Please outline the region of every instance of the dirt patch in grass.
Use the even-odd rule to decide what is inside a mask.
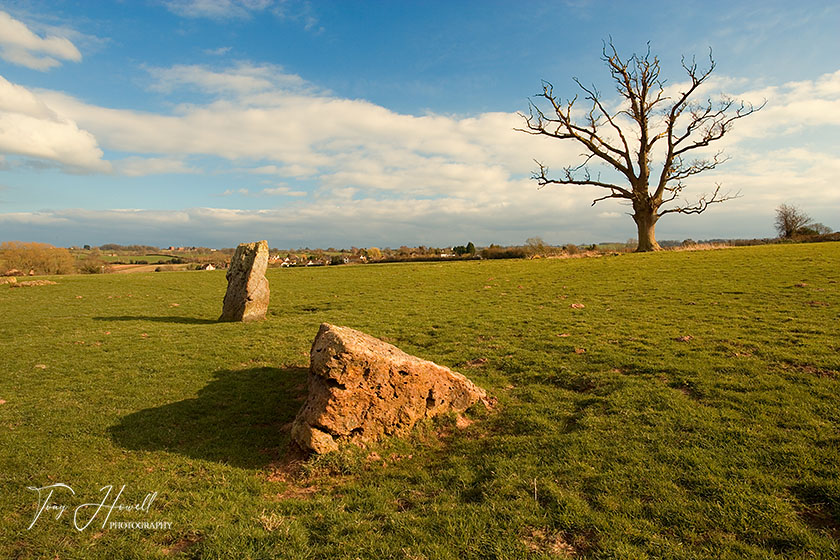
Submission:
[[[308,477],[304,469],[305,462],[310,456],[294,442],[290,442],[285,453],[281,459],[271,465],[266,477],[270,482],[284,482],[288,485],[283,492],[273,495],[272,499],[279,501],[291,499],[301,500],[310,498],[319,491],[319,486],[313,483],[310,477]]]
[[[546,529],[532,528],[526,528],[522,535],[521,540],[528,550],[534,553],[546,553],[561,558],[573,558],[580,554],[584,554],[593,548],[592,535],[584,533],[573,535],[562,532],[552,532]]]
[[[783,371],[812,375],[821,378],[836,378],[840,377],[840,371],[830,369],[822,368],[808,364],[799,364],[783,363],[779,366]]]
[[[826,533],[832,538],[836,540],[840,540],[840,522],[836,519],[820,505],[813,505],[802,509],[798,513],[800,518],[808,525],[813,528]]]
[[[488,358],[484,357],[479,357],[462,363],[459,367],[464,368],[473,368],[480,367],[484,365],[488,362]]]
[[[700,400],[702,396],[699,390],[695,387],[693,383],[684,381],[670,383],[670,387],[680,392],[686,396],[694,400]]]
[[[304,486],[289,485],[289,487],[283,492],[276,495],[276,500],[283,500],[294,499],[298,500],[307,499],[319,491],[318,485]]]
[[[270,465],[267,477],[269,481],[275,482],[280,481],[293,483],[301,479],[303,472],[303,465],[310,456],[294,442],[290,442],[282,458],[278,461]]]
[[[175,540],[168,546],[162,549],[163,554],[168,555],[176,555],[195,545],[203,539],[201,535],[191,533],[180,537]]]

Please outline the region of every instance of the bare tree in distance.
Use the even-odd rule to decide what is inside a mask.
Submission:
[[[660,218],[668,213],[701,214],[712,204],[736,198],[738,194],[722,194],[720,183],[711,195],[705,193],[695,202],[676,202],[690,177],[715,168],[726,160],[720,150],[709,157],[698,156],[696,151],[707,147],[730,131],[734,122],[761,109],[764,105],[756,106],[724,96],[697,102],[692,99],[716,68],[710,49],[708,69],[701,70],[693,58],[689,63],[683,56],[682,65],[689,79],[687,86],[673,97],[665,93],[666,80],[660,77],[660,62],[656,56],[651,56],[649,43],[645,56],[633,55],[623,60],[611,41],[603,46],[602,58],[623,101],[623,108],[610,110],[602,93],[594,86],[585,86],[577,77],[573,79],[589,103],[588,111],[580,119],[573,114],[578,96],[565,101],[555,95],[553,84],[544,80],[542,90],[535,97],[548,103],[550,110],[545,111],[531,101],[529,115],[522,115],[527,126],[521,132],[562,140],[571,140],[584,148],[583,163],[564,167],[559,177],[549,178],[547,166],[536,160],[539,169],[532,176],[541,188],[547,185],[595,186],[608,190],[609,194],[595,199],[592,204],[611,198],[628,200],[632,203],[634,220],[638,230],[638,252],[661,249],[655,238],[655,225]],[[618,171],[627,181],[620,185],[593,175],[588,164],[594,160]],[[655,148],[661,149],[662,159],[656,172],[653,156]]]
[[[781,238],[789,239],[803,235],[822,235],[831,233],[831,229],[823,224],[813,222],[810,216],[794,205],[782,204],[776,208],[775,228]]]
[[[791,238],[802,228],[811,222],[811,217],[794,205],[782,204],[776,208],[775,228],[781,238]]]

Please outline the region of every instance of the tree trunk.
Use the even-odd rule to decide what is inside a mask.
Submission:
[[[657,242],[655,236],[655,227],[658,217],[653,209],[646,208],[644,209],[636,209],[633,218],[637,225],[638,231],[638,244],[636,252],[648,252],[661,250],[660,246]]]

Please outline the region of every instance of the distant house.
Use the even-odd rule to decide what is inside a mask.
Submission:
[[[211,263],[207,263],[202,265],[198,268],[201,270],[214,270],[217,268]]]

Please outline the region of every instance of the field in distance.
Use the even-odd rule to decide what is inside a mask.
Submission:
[[[224,271],[54,276],[55,285],[0,290],[2,375],[0,381],[0,557],[387,558],[838,558],[840,536],[840,242],[565,259],[396,264],[368,266],[270,269],[271,303],[266,322],[217,323],[226,284]],[[499,400],[494,412],[470,411],[467,423],[450,418],[421,427],[412,437],[364,450],[351,449],[296,465],[286,453],[289,425],[304,399],[309,347],[321,321],[353,327],[463,373]],[[109,521],[172,523],[162,530],[103,528],[104,511],[82,532],[73,527],[73,507],[102,500],[105,485],[125,486],[120,504],[134,504],[158,492],[147,510],[112,511]],[[54,500],[69,509],[44,511],[36,522],[38,487],[63,482],[77,492],[57,491]],[[95,507],[78,514],[86,521]]]

